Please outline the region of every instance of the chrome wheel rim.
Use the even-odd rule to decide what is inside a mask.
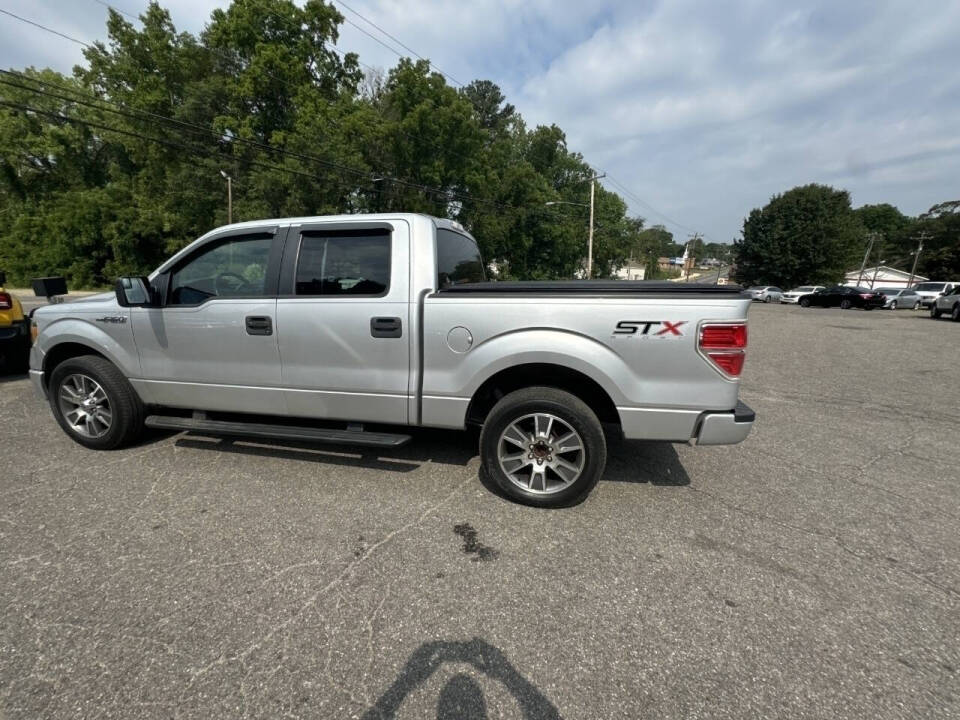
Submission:
[[[58,401],[61,414],[74,433],[89,438],[100,438],[108,432],[112,424],[112,412],[108,397],[100,384],[88,375],[80,374],[72,374],[65,378],[59,388]]]
[[[521,417],[509,424],[499,437],[497,451],[500,468],[513,484],[528,492],[544,495],[560,492],[574,483],[582,474],[586,459],[586,452],[582,438],[570,424],[559,417],[549,413],[533,413]]]

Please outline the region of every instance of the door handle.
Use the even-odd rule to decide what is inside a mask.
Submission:
[[[272,319],[268,316],[247,316],[245,319],[246,332],[250,335],[263,335],[267,336],[272,335]]]
[[[375,317],[370,319],[370,331],[372,336],[378,338],[398,338],[402,336],[402,323],[400,318],[396,317]]]

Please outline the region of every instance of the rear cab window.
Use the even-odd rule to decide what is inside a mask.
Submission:
[[[437,288],[441,289],[464,283],[482,282],[486,279],[481,255],[475,240],[467,235],[445,228],[438,228],[436,232]]]

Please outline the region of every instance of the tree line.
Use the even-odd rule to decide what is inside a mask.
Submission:
[[[936,280],[950,280],[960,277],[960,201],[941,202],[917,217],[907,216],[891,204],[866,205],[853,209],[849,192],[823,185],[808,184],[774,196],[764,207],[752,210],[744,221],[742,239],[735,241],[733,248],[735,266],[732,276],[744,285],[767,284],[789,287],[805,284],[830,284],[840,282],[846,272],[860,267],[865,257],[869,265],[883,264],[908,271],[916,265],[916,274]],[[923,247],[917,256],[921,240]]]
[[[587,208],[551,202],[587,203],[592,170],[556,125],[529,127],[495,84],[485,79],[454,88],[424,60],[402,59],[389,71],[362,70],[358,56],[335,49],[342,14],[322,0],[309,0],[301,7],[288,0],[235,0],[228,8],[215,10],[199,36],[176,30],[168,11],[152,2],[136,24],[110,9],[106,41],[90,45],[70,77],[47,69],[0,70],[0,265],[16,284],[38,275],[64,274],[74,286],[103,286],[119,275],[144,273],[206,231],[228,222],[225,175],[232,177],[233,221],[292,216],[397,211],[423,212],[456,219],[477,236],[486,259],[496,263],[503,278],[572,278],[586,257]],[[652,264],[673,242],[669,231],[645,234],[643,218],[629,217],[625,201],[597,184],[594,276],[607,276],[631,256]]]

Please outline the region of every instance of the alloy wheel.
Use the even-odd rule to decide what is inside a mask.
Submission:
[[[60,385],[58,399],[59,408],[63,417],[76,434],[89,438],[98,438],[104,436],[110,429],[113,417],[109,399],[100,384],[88,375],[77,373],[66,377]]]
[[[497,447],[498,460],[501,468],[510,481],[522,489],[537,494],[552,494],[564,490],[579,478],[586,464],[586,453],[584,443],[578,432],[568,423],[559,417],[549,413],[533,413],[521,417],[509,424],[500,435]]]

